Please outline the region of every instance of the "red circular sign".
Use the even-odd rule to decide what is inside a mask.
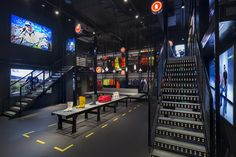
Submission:
[[[82,30],[81,25],[82,24],[77,24],[75,28],[75,32],[79,34],[79,32],[80,34]]]
[[[101,67],[97,67],[96,70],[97,73],[101,73],[102,72],[102,68]]]
[[[163,7],[163,3],[160,1],[156,1],[152,3],[151,8],[152,12],[155,14],[159,13],[162,9]]]

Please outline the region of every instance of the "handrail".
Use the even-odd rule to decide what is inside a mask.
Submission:
[[[30,75],[32,75],[34,71],[35,72],[37,70],[33,70],[33,71],[23,77],[11,84],[9,85],[12,86],[24,79]]]
[[[44,73],[46,71],[43,70],[42,72],[35,76],[34,75],[32,79],[34,80],[35,79],[40,75]],[[33,80],[27,80],[29,81],[27,81],[22,85],[20,86],[23,87],[31,81]]]

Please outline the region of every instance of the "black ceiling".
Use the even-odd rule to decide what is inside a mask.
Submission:
[[[147,46],[153,46],[158,47],[159,43],[163,42],[162,18],[162,14],[157,15],[153,15],[150,10],[151,0],[130,0],[126,3],[122,0],[42,0],[42,1],[53,5],[59,8],[75,18],[80,22],[83,22],[86,26],[90,27],[89,31],[92,31],[96,32],[100,46],[106,47],[110,47],[112,49],[119,48],[123,42],[130,48],[141,48]],[[186,19],[188,19],[188,13],[186,6],[185,9],[181,9],[181,7],[184,3],[187,6],[188,1],[180,0],[168,0],[168,16],[176,16],[176,25],[170,27],[169,30],[170,39],[175,41],[180,40],[186,35]],[[140,18],[134,18],[137,14]]]

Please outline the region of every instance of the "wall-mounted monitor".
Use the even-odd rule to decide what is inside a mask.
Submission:
[[[11,69],[10,74],[10,83],[11,87],[10,92],[11,90],[11,96],[19,96],[20,91],[20,87],[24,84],[31,79],[36,77],[37,75],[37,82],[33,81],[35,85],[42,83],[43,79],[43,75],[41,70],[35,70],[34,73],[32,69]],[[29,85],[33,82],[29,82],[29,83],[21,89],[25,91],[27,90],[25,89],[29,89]],[[47,70],[45,73],[45,79],[49,78],[49,73]],[[33,74],[31,77],[30,73],[33,72]]]
[[[30,47],[47,51],[52,51],[52,30],[46,27],[33,22],[23,18],[19,17],[15,15],[11,15],[11,43],[22,45]]]
[[[175,48],[175,56],[177,57],[181,57],[185,56],[185,45],[183,44],[179,44],[181,45],[176,45]]]
[[[71,39],[67,39],[66,44],[66,51],[70,53],[74,53],[75,51],[75,38],[69,38]]]
[[[226,51],[219,56],[220,74],[220,112],[223,117],[229,122],[232,124],[234,123],[234,99],[234,88],[234,47],[232,47]]]
[[[210,61],[209,68],[209,82],[211,87],[214,88],[215,88],[215,63],[214,59]]]

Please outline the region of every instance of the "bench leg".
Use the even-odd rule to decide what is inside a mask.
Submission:
[[[73,116],[72,121],[73,119],[72,124],[73,122],[72,127],[72,134],[76,132],[76,124],[77,116]]]
[[[100,106],[97,110],[97,121],[100,121],[101,120],[100,115]]]
[[[85,119],[88,119],[88,112],[85,112]]]
[[[62,125],[62,116],[59,116],[58,114],[58,129],[61,130],[62,130],[63,126]]]

